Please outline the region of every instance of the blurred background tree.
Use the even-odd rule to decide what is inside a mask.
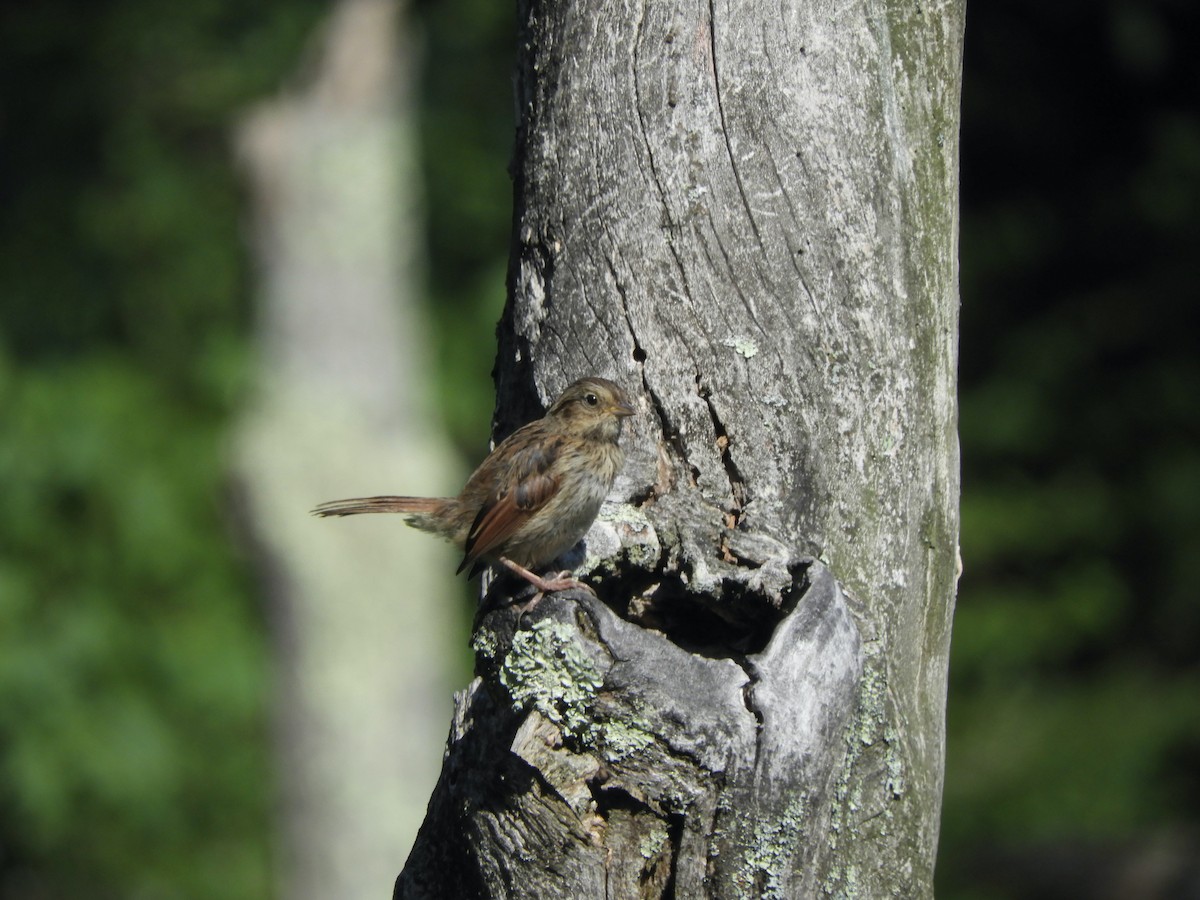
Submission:
[[[261,602],[226,512],[224,441],[249,383],[250,268],[230,135],[233,119],[292,70],[327,5],[316,0],[155,4],[143,0],[45,1],[0,11],[0,573],[0,897],[268,897],[271,885],[266,643]],[[1200,373],[1195,337],[1200,238],[1200,139],[1195,4],[1182,0],[1040,3],[968,4],[963,143],[961,418],[964,468],[963,579],[954,636],[939,897],[1197,897],[1200,807]],[[494,323],[502,306],[510,210],[512,8],[483,0],[423,1],[413,11],[423,44],[421,102],[431,310],[441,407],[466,456],[479,458],[488,434]]]

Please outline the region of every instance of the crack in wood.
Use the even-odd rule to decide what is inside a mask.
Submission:
[[[634,346],[633,357],[638,367],[642,387],[649,398],[660,428],[662,439],[660,443],[660,457],[665,453],[669,456],[671,450],[679,462],[686,466],[689,472],[691,486],[697,486],[700,473],[699,469],[688,460],[688,454],[677,428],[672,425],[670,417],[660,396],[649,383],[645,365],[648,355],[638,338],[631,314],[628,297],[611,257],[604,255],[605,262],[613,279],[621,304],[621,308]],[[660,472],[659,480],[654,487],[654,496],[660,496],[674,485],[670,472]]]
[[[770,258],[751,208],[733,150],[723,102],[720,73],[717,60],[716,14],[714,0],[709,0],[709,39],[714,88],[721,133],[736,186],[746,212],[748,222],[760,249],[765,257]]]
[[[675,897],[677,876],[686,821],[686,816],[681,813],[667,813],[668,827],[668,838],[671,848],[671,857],[669,863],[668,877],[664,886],[662,897]]]
[[[715,407],[710,389],[703,385],[699,371],[695,377],[698,396],[703,400],[708,410],[715,436],[715,441],[730,487],[732,505],[728,511],[726,526],[732,529],[736,527],[741,520],[745,507],[749,500],[749,492],[746,479],[734,460],[731,451],[732,442],[726,428]]]
[[[733,661],[746,673],[747,681],[742,690],[743,703],[756,722],[754,757],[752,761],[754,767],[757,768],[762,757],[763,748],[762,743],[764,731],[765,715],[754,699],[754,690],[759,681],[759,675],[753,666],[744,658],[732,657]]]

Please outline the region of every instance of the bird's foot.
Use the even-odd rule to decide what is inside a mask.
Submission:
[[[527,581],[537,589],[537,594],[519,611],[522,616],[533,609],[546,594],[572,589],[582,590],[596,597],[595,592],[591,587],[571,577],[569,571],[563,571],[548,579],[537,575],[526,568],[504,557],[500,557],[499,561],[507,568]]]
[[[538,588],[544,592],[553,592],[574,589],[584,591],[595,596],[595,592],[591,586],[572,577],[570,570],[565,570],[556,574],[552,579],[539,579],[542,583]]]

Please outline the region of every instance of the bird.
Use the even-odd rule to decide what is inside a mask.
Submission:
[[[488,562],[499,563],[533,585],[537,590],[536,603],[544,594],[574,588],[591,590],[564,571],[549,579],[533,573],[573,547],[590,527],[625,460],[619,443],[623,420],[636,414],[623,388],[608,379],[592,376],[579,379],[564,389],[541,419],[528,423],[501,442],[476,469],[456,497],[380,496],[331,501],[318,505],[312,513],[325,518],[370,513],[396,513],[404,515],[409,526],[447,538],[465,552],[456,574],[469,568],[472,577]]]

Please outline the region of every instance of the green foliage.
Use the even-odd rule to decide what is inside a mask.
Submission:
[[[262,897],[267,891],[269,869],[265,842],[268,793],[264,714],[265,640],[243,565],[230,552],[222,519],[220,409],[182,403],[126,360],[97,354],[73,362],[24,371],[14,382],[10,366],[1,392],[5,426],[0,432],[0,493],[5,499],[0,577],[0,828],[6,836],[5,882],[33,879],[41,896],[75,896],[86,883],[104,896],[115,894],[206,897]]]
[[[106,0],[84,5],[48,0],[0,11],[0,77],[15,88],[0,98],[4,145],[0,168],[0,486],[6,514],[0,518],[0,897],[261,897],[270,895],[266,645],[256,594],[227,517],[222,450],[225,429],[244,392],[250,280],[243,225],[246,213],[232,146],[233,122],[248,106],[275,92],[295,67],[327,3],[274,1],[249,5],[212,0],[175,4]],[[473,454],[484,449],[490,405],[490,325],[501,308],[510,198],[503,162],[512,131],[508,81],[510,10],[476,1],[428,7],[424,62],[432,295],[447,414]]]
[[[1058,849],[1088,841],[1114,858],[1143,835],[1194,830],[1200,805],[1200,665],[1200,609],[1194,599],[1200,563],[1200,365],[1194,352],[1194,286],[1200,278],[1200,124],[1188,84],[1195,84],[1197,62],[1175,37],[1196,27],[1195,7],[1161,0],[1139,6],[1067,4],[969,7],[963,138],[961,425],[963,456],[962,550],[965,564],[952,645],[947,777],[939,868],[939,896],[1009,898],[1058,895],[1035,879],[1072,864]],[[1027,865],[988,866],[1001,852]],[[1069,50],[1088,46],[1086,61]]]
[[[1200,738],[1195,721],[1195,699],[1200,693],[1200,678],[1167,679],[1152,666],[1110,665],[1102,676],[1084,682],[1076,679],[1028,679],[978,688],[969,707],[961,707],[955,728],[960,759],[972,762],[955,770],[956,789],[971,801],[948,806],[943,825],[950,834],[979,833],[1014,841],[1090,838],[1121,838],[1162,825],[1164,819],[1191,817],[1186,796],[1177,794],[1170,770],[1174,764],[1172,749],[1184,740]]]
[[[0,179],[5,202],[0,208],[0,284],[4,289],[3,331],[10,351],[22,360],[87,351],[99,341],[131,353],[166,376],[185,381],[200,345],[214,332],[238,327],[246,317],[246,265],[239,232],[240,200],[230,144],[230,116],[275,88],[321,8],[318,4],[274,2],[252,8],[213,0],[182,4],[156,4],[130,0],[103,0],[85,5],[51,1],[7,7],[0,22],[0,75],[6,83],[38,88],[5,92],[3,121],[9,130]]]
[[[253,585],[231,538],[223,487],[223,430],[243,386],[248,277],[239,219],[243,216],[230,143],[231,115],[275,86],[294,61],[322,5],[277,1],[250,7],[209,0],[181,5],[109,0],[84,5],[50,1],[7,6],[0,15],[0,75],[6,85],[0,119],[6,132],[0,166],[0,489],[5,513],[0,519],[0,895],[7,897],[121,896],[259,898],[270,894],[265,638]]]
[[[496,353],[493,326],[503,309],[513,186],[506,172],[514,131],[511,73],[515,64],[515,13],[512,5],[491,0],[455,0],[451,2],[424,1],[417,4],[424,40],[421,107],[421,148],[427,195],[426,235],[430,257],[430,303],[439,371],[439,403],[451,431],[468,459],[480,459],[488,441],[494,397],[490,375]]]

